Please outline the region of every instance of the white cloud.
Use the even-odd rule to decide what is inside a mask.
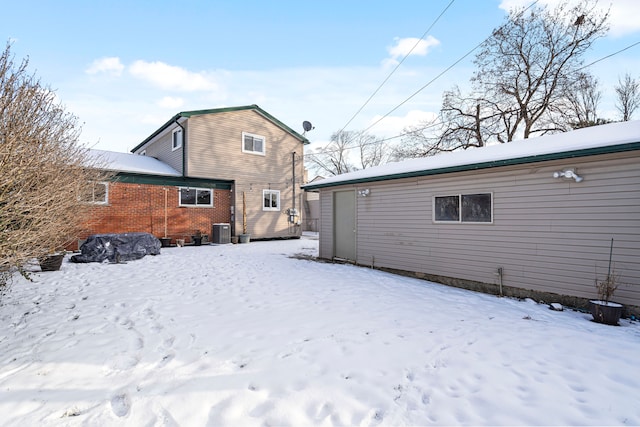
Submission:
[[[409,126],[416,126],[424,122],[433,120],[437,117],[437,113],[419,110],[410,110],[403,116],[389,116],[384,118],[371,129],[370,133],[377,135],[389,135],[393,136],[402,134],[404,129]],[[378,122],[382,116],[378,115],[373,117],[370,123],[371,124]]]
[[[172,109],[177,109],[184,105],[184,99],[177,97],[173,97],[167,96],[162,98],[162,99],[158,101],[157,105],[163,108]]]
[[[604,10],[610,6],[610,16],[609,20],[610,26],[610,35],[614,37],[618,37],[640,31],[640,19],[637,18],[640,14],[640,2],[637,0],[612,0],[609,2],[601,2],[600,5]],[[531,0],[503,0],[498,7],[507,12],[515,8],[526,8],[531,4]],[[539,0],[538,6],[546,5],[550,7],[557,5],[557,0]],[[572,0],[572,3],[578,3],[578,0]]]
[[[439,45],[441,42],[432,36],[429,36],[425,39],[411,38],[395,38],[395,44],[387,49],[392,59],[397,59],[409,55],[414,55],[425,56],[431,48]]]
[[[219,87],[212,78],[208,77],[202,73],[197,73],[191,72],[181,67],[173,66],[159,61],[153,62],[149,62],[138,60],[129,67],[129,71],[133,76],[149,82],[165,90],[171,90],[191,92],[198,91],[208,91],[215,90]]]
[[[616,0],[611,3],[610,13],[611,33],[612,37],[618,37],[640,31],[640,20],[638,17],[640,14],[640,2],[637,0]]]
[[[89,74],[93,74],[104,73],[116,76],[120,76],[125,67],[123,65],[118,57],[105,57],[93,61],[89,67],[85,70]]]

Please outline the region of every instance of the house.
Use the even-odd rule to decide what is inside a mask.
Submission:
[[[231,236],[249,233],[252,239],[296,238],[301,235],[301,222],[302,192],[300,187],[303,177],[303,146],[310,141],[256,105],[182,112],[175,115],[132,150],[132,154],[93,151],[93,155],[99,156],[107,169],[116,172],[114,179],[107,183],[96,183],[92,220],[87,226],[87,234],[110,232],[147,231],[159,237],[188,240],[198,230],[205,234],[212,233],[213,224],[229,223]]]
[[[114,174],[110,181],[94,183],[92,193],[87,201],[90,205],[89,223],[84,224],[85,232],[80,236],[81,240],[92,234],[138,232],[148,232],[160,238],[165,236],[189,241],[197,229],[207,234],[211,231],[212,224],[229,222],[230,214],[232,182],[223,180],[187,178],[170,166],[153,157],[99,150],[89,150],[89,156],[100,166]],[[73,244],[67,249],[78,249]],[[193,189],[199,189],[195,195]]]
[[[318,191],[320,196],[319,257],[326,259],[348,260],[357,264],[409,274],[446,284],[497,294],[526,297],[584,307],[590,299],[597,299],[595,280],[607,277],[611,242],[613,238],[612,266],[621,283],[614,298],[638,312],[640,305],[640,121],[604,125],[499,145],[388,164],[332,177],[302,186],[307,191]]]
[[[320,203],[319,194],[316,192],[306,191],[304,194],[304,214],[305,220],[303,226],[303,231],[318,232],[318,225],[320,213]],[[316,176],[309,182],[306,178],[304,182],[313,183],[325,178],[321,176]]]

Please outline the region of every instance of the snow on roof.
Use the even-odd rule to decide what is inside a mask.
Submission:
[[[181,176],[180,172],[163,162],[152,157],[140,155],[101,150],[91,149],[88,154],[93,160],[97,161],[100,165],[104,164],[105,169],[120,172],[125,172],[154,175],[171,176]]]
[[[519,140],[508,143],[449,153],[444,153],[434,156],[401,161],[326,178],[316,183],[307,184],[304,188],[318,188],[352,182],[365,182],[369,180],[379,180],[384,177],[397,178],[403,175],[417,172],[483,164],[490,162],[497,162],[570,152],[580,150],[608,147],[629,143],[640,142],[640,120],[589,127],[568,132],[533,138]]]

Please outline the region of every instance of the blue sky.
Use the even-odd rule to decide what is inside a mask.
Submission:
[[[356,116],[346,130],[363,130],[386,115],[488,36],[503,20],[507,9],[515,5],[528,5],[532,0],[476,0],[310,1],[142,1],[0,1],[5,16],[0,31],[6,42],[10,40],[16,60],[29,56],[29,70],[55,91],[61,103],[83,123],[81,142],[90,147],[123,152],[131,149],[179,111],[256,104],[302,134],[302,120],[311,121],[316,128],[307,134],[315,147],[329,140],[331,133],[342,129],[397,64],[426,32],[425,37],[371,101]],[[472,54],[368,131],[375,135],[389,137],[439,111],[442,92],[455,84],[467,85],[473,71]],[[585,59],[588,63],[640,41],[640,0],[612,0],[611,33],[597,42]],[[590,70],[601,80],[603,93],[600,115],[614,118],[613,85],[624,72],[640,78],[640,44],[593,66]]]

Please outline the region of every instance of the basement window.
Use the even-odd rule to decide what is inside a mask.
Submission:
[[[180,199],[179,200],[179,206],[202,207],[213,207],[213,190],[211,189],[194,188],[186,187],[181,187],[179,190]]]
[[[477,194],[465,194],[441,196],[435,196],[433,202],[433,221],[440,223],[493,223],[492,193],[479,193]]]
[[[265,155],[265,139],[263,136],[242,132],[242,151],[246,153]]]

